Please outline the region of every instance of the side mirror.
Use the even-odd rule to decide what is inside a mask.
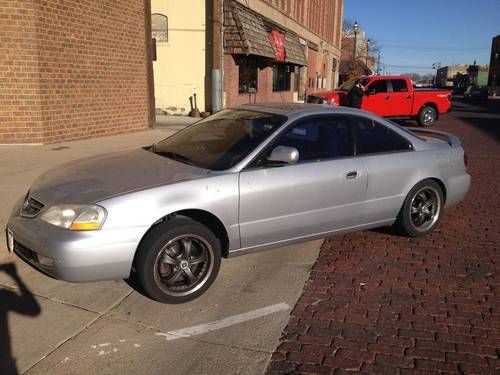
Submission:
[[[299,159],[299,153],[297,149],[292,147],[282,146],[276,146],[272,151],[270,155],[267,159],[268,161],[281,164],[295,164]]]

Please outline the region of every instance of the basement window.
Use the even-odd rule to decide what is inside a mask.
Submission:
[[[162,14],[154,13],[152,16],[151,21],[152,37],[158,42],[168,42],[168,17]]]

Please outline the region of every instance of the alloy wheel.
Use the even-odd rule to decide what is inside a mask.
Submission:
[[[423,120],[424,124],[432,124],[435,120],[435,116],[434,111],[432,108],[428,108],[424,110],[423,115]]]
[[[192,234],[186,234],[174,238],[167,243],[159,252],[154,265],[154,278],[157,285],[165,294],[173,296],[186,296],[200,289],[207,281],[213,269],[214,263],[214,254],[212,246],[202,237]]]
[[[417,191],[412,200],[410,206],[410,219],[415,229],[422,232],[426,231],[434,225],[438,220],[441,208],[441,200],[440,195],[434,187],[426,186]]]

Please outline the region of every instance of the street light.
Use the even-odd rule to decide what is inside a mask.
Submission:
[[[356,20],[353,26],[354,36],[354,44],[353,55],[353,59],[351,60],[355,61],[356,56],[357,38],[357,34],[359,26],[357,22]]]

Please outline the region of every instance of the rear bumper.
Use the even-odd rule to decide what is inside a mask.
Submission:
[[[459,203],[464,200],[465,197],[470,188],[471,182],[471,177],[467,172],[463,175],[457,176],[451,178],[447,180],[447,194],[445,206],[446,207],[452,206]]]
[[[148,228],[141,227],[81,232],[74,232],[45,223],[38,218],[29,219],[18,215],[18,206],[16,206],[7,226],[13,232],[14,240],[14,252],[27,263],[38,270],[56,279],[74,282],[88,282],[92,281],[122,279],[129,277],[135,252],[142,237]],[[47,265],[48,260],[51,264]]]

